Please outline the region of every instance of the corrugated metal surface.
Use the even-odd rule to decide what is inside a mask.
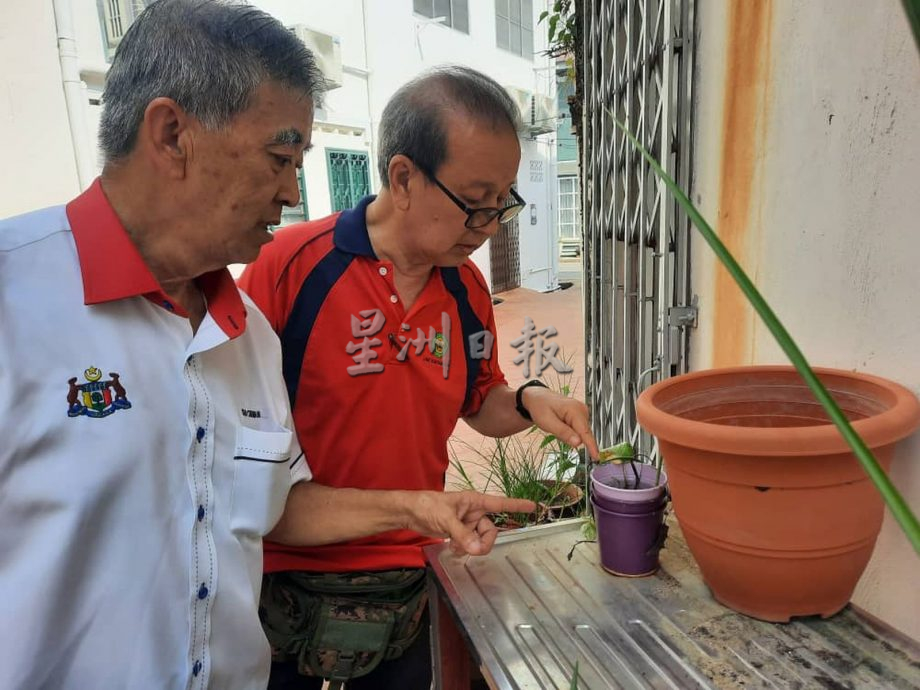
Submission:
[[[579,525],[570,521],[503,534],[490,557],[456,558],[442,544],[427,549],[439,590],[458,617],[491,686],[502,689],[569,688],[575,661],[579,660],[579,689],[648,688],[854,688],[920,688],[920,651],[876,629],[849,609],[829,620],[802,620],[787,624],[768,624],[734,613],[714,602],[703,583],[675,522],[662,557],[662,570],[653,577],[632,579],[613,577],[600,568],[595,543],[577,545],[571,562],[565,557],[580,536]]]

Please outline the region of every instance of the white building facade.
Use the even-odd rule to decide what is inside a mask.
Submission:
[[[273,15],[297,33],[317,55],[325,74],[334,85],[314,120],[313,149],[304,162],[301,206],[285,211],[285,222],[321,217],[346,207],[379,188],[375,156],[377,127],[384,105],[398,87],[425,69],[443,63],[464,64],[483,71],[507,88],[519,105],[525,124],[517,189],[529,205],[514,227],[504,230],[500,241],[490,241],[472,257],[496,290],[519,285],[543,292],[557,288],[556,125],[554,62],[545,56],[546,29],[537,19],[551,4],[547,0],[341,0],[331,4],[304,0],[256,0],[252,3]],[[0,218],[68,200],[84,188],[101,169],[97,140],[104,76],[118,41],[149,0],[38,0],[26,3],[4,3],[0,11],[0,60],[5,67],[0,77],[0,145],[8,163],[3,167]]]

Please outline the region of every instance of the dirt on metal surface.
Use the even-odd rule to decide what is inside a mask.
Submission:
[[[849,608],[828,620],[804,619],[785,624],[765,623],[730,611],[713,600],[686,547],[676,522],[672,520],[671,535],[661,556],[662,570],[649,578],[617,578],[602,571],[595,543],[578,544],[570,561],[566,556],[581,535],[577,520],[505,533],[488,558],[456,558],[440,545],[426,550],[439,584],[475,647],[474,654],[500,689],[567,688],[578,659],[580,689],[613,688],[708,688],[855,689],[920,689],[920,651],[907,642],[880,631]]]

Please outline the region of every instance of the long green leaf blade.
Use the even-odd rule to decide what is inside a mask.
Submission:
[[[918,50],[920,50],[920,0],[902,0],[906,15],[917,45]]]
[[[854,431],[849,421],[809,365],[804,355],[756,287],[690,200],[632,133],[608,110],[613,121],[642,155],[672,193],[698,230],[741,289],[842,435],[873,482],[917,553],[920,554],[920,523],[860,436]],[[911,4],[920,13],[920,2],[916,0],[903,0],[909,12]]]

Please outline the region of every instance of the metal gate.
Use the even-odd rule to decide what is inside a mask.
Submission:
[[[687,370],[688,328],[695,323],[695,307],[690,305],[689,264],[689,222],[653,172],[613,122],[613,116],[634,133],[685,191],[690,175],[691,128],[690,95],[693,48],[693,0],[584,0],[584,154],[586,389],[594,429],[602,446],[628,439],[643,453],[658,454],[648,434],[640,433],[635,420],[635,401],[640,391],[655,381]]]
[[[520,286],[520,265],[519,232],[518,217],[499,225],[499,231],[490,239],[490,265],[493,294],[509,290]]]

